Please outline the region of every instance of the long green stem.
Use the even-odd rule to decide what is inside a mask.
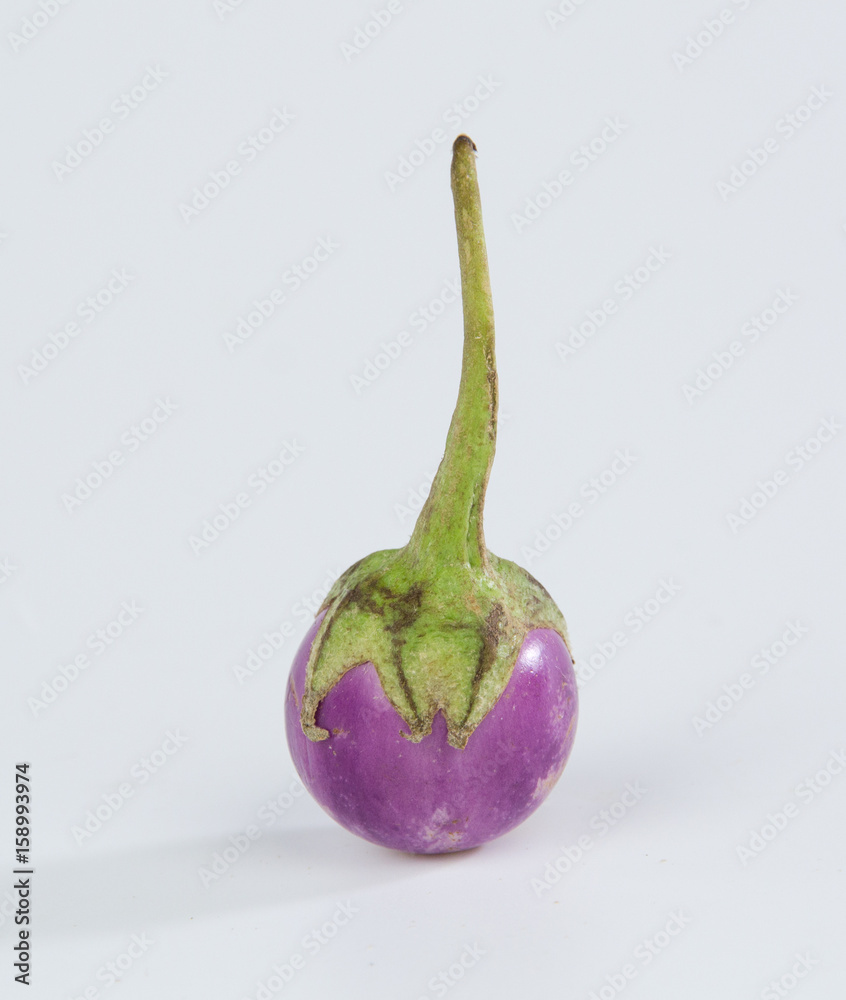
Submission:
[[[497,415],[497,380],[494,349],[494,321],[475,157],[476,146],[468,136],[461,135],[454,141],[451,171],[451,184],[454,201],[461,277],[464,323],[464,341],[462,367],[458,398],[448,433],[444,455],[408,546],[420,564],[452,561],[477,567],[488,565],[483,532],[483,507],[486,488],[495,450]]]
[[[436,713],[444,714],[450,746],[461,750],[505,690],[526,636],[534,629],[555,629],[567,643],[566,623],[548,593],[527,571],[486,551],[483,532],[483,503],[495,449],[497,405],[493,315],[473,142],[463,134],[454,141],[451,174],[460,264],[464,317],[464,346],[460,386],[442,460],[407,547],[380,550],[355,563],[335,583],[320,610],[326,612],[311,646],[301,707],[301,727],[311,741],[329,739],[332,734],[316,722],[321,699],[357,664],[373,663],[385,694],[406,724],[402,734],[417,743],[431,733]]]

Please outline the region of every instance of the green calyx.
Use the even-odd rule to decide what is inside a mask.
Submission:
[[[526,633],[535,628],[554,628],[569,646],[564,618],[546,590],[524,569],[486,550],[482,526],[484,498],[495,449],[497,402],[493,315],[473,141],[462,135],[454,142],[451,175],[458,240],[464,319],[464,349],[458,399],[449,430],[444,456],[408,544],[403,549],[378,551],[350,567],[336,582],[319,611],[327,611],[312,644],[301,708],[301,723],[308,738],[321,741],[330,735],[315,723],[319,703],[349,669],[366,662],[373,663],[385,693],[407,726],[407,738],[416,743],[430,733],[435,713],[443,712],[451,745],[460,749],[506,688]]]

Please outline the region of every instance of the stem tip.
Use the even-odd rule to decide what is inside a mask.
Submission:
[[[468,144],[475,151],[477,151],[477,147],[473,140],[468,135],[462,134],[455,139],[453,146],[453,153],[457,152],[461,145]]]

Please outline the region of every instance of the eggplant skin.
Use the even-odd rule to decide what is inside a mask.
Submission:
[[[569,757],[577,728],[578,698],[572,658],[560,633],[550,628],[535,628],[525,636],[512,674],[504,690],[461,750],[447,743],[447,725],[440,711],[434,717],[431,733],[418,742],[408,740],[405,723],[386,696],[372,662],[351,667],[321,701],[315,721],[329,732],[329,738],[315,742],[307,737],[301,725],[301,707],[309,655],[323,615],[318,616],[294,657],[286,695],[286,729],[289,748],[300,779],[319,804],[348,831],[379,845],[416,854],[450,853],[479,846],[515,828],[542,804],[560,776]]]

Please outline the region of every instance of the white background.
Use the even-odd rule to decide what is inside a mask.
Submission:
[[[838,996],[844,985],[844,778],[831,751],[843,752],[843,430],[802,463],[795,452],[827,420],[844,421],[846,8],[813,0],[733,3],[717,37],[720,2],[586,0],[580,6],[532,4],[406,0],[366,47],[346,51],[384,5],[245,0],[228,11],[208,0],[72,0],[47,19],[33,0],[3,5],[0,285],[2,289],[0,603],[3,679],[2,883],[12,887],[13,764],[30,760],[34,804],[33,983],[26,996],[243,1000],[277,995],[376,998],[555,996],[657,998],[762,997],[773,979],[802,1000]],[[569,766],[548,802],[518,830],[470,854],[425,859],[386,851],[349,835],[299,792],[283,735],[283,695],[291,657],[309,622],[302,601],[368,551],[405,544],[412,523],[402,509],[437,466],[456,393],[461,349],[460,306],[451,305],[424,331],[410,319],[458,275],[448,166],[452,138],[464,130],[476,141],[496,313],[502,418],[485,528],[491,550],[528,567],[551,591],[567,618],[582,679],[580,727]],[[228,349],[224,336],[277,286],[287,298],[244,343]],[[305,450],[261,496],[245,485],[288,441]],[[241,491],[251,503],[204,549],[189,541]],[[339,245],[296,292],[282,278],[323,238]],[[179,209],[233,158],[242,170],[194,216]],[[556,348],[611,296],[619,308],[571,355]],[[413,342],[359,392],[351,382],[404,329]],[[808,631],[764,675],[751,662],[794,622]],[[595,503],[581,489],[609,466],[619,448],[637,459]],[[80,504],[62,500],[116,448],[124,461]],[[89,323],[76,308],[106,285],[114,268],[133,278]],[[280,111],[295,117],[250,163],[237,149]],[[131,601],[143,610],[99,656],[87,642]],[[656,248],[670,256],[628,300],[613,289]],[[796,301],[755,342],[742,331],[782,290]],[[744,352],[698,397],[683,392],[735,340]],[[233,669],[286,622],[284,646],[244,680]],[[178,406],[133,452],[121,439],[155,410],[157,396]],[[608,118],[626,126],[586,170],[570,154],[600,134]],[[3,889],[0,978],[13,984],[11,896]],[[526,226],[518,218],[565,167],[575,179]],[[126,783],[133,794],[89,837],[76,829]],[[188,739],[146,782],[134,777],[172,731]],[[219,878],[201,876],[252,825],[261,833]],[[779,489],[746,522],[727,519],[782,469]],[[130,113],[110,108],[149,77],[148,66],[167,74]],[[79,332],[33,376],[33,357],[75,319]],[[638,632],[632,624],[665,579],[678,591]],[[107,971],[135,936],[150,943],[110,987]],[[832,95],[789,136],[786,121],[817,88]],[[302,940],[334,919],[339,902],[355,912],[324,946]],[[646,791],[608,827],[596,816],[618,803],[628,783]],[[399,184],[388,180],[419,144],[432,153]],[[303,965],[280,993],[273,969],[298,953]],[[575,501],[584,512],[563,535],[552,519]],[[83,141],[105,116],[115,127],[94,149]],[[59,672],[83,652],[90,663],[68,684]],[[468,116],[458,128],[443,116],[457,103]],[[746,183],[720,189],[746,159]],[[659,935],[675,911],[685,928]],[[13,39],[38,14],[34,38]],[[772,138],[766,163],[748,158]],[[791,979],[800,953],[811,971]],[[80,142],[78,166],[60,166]]]

